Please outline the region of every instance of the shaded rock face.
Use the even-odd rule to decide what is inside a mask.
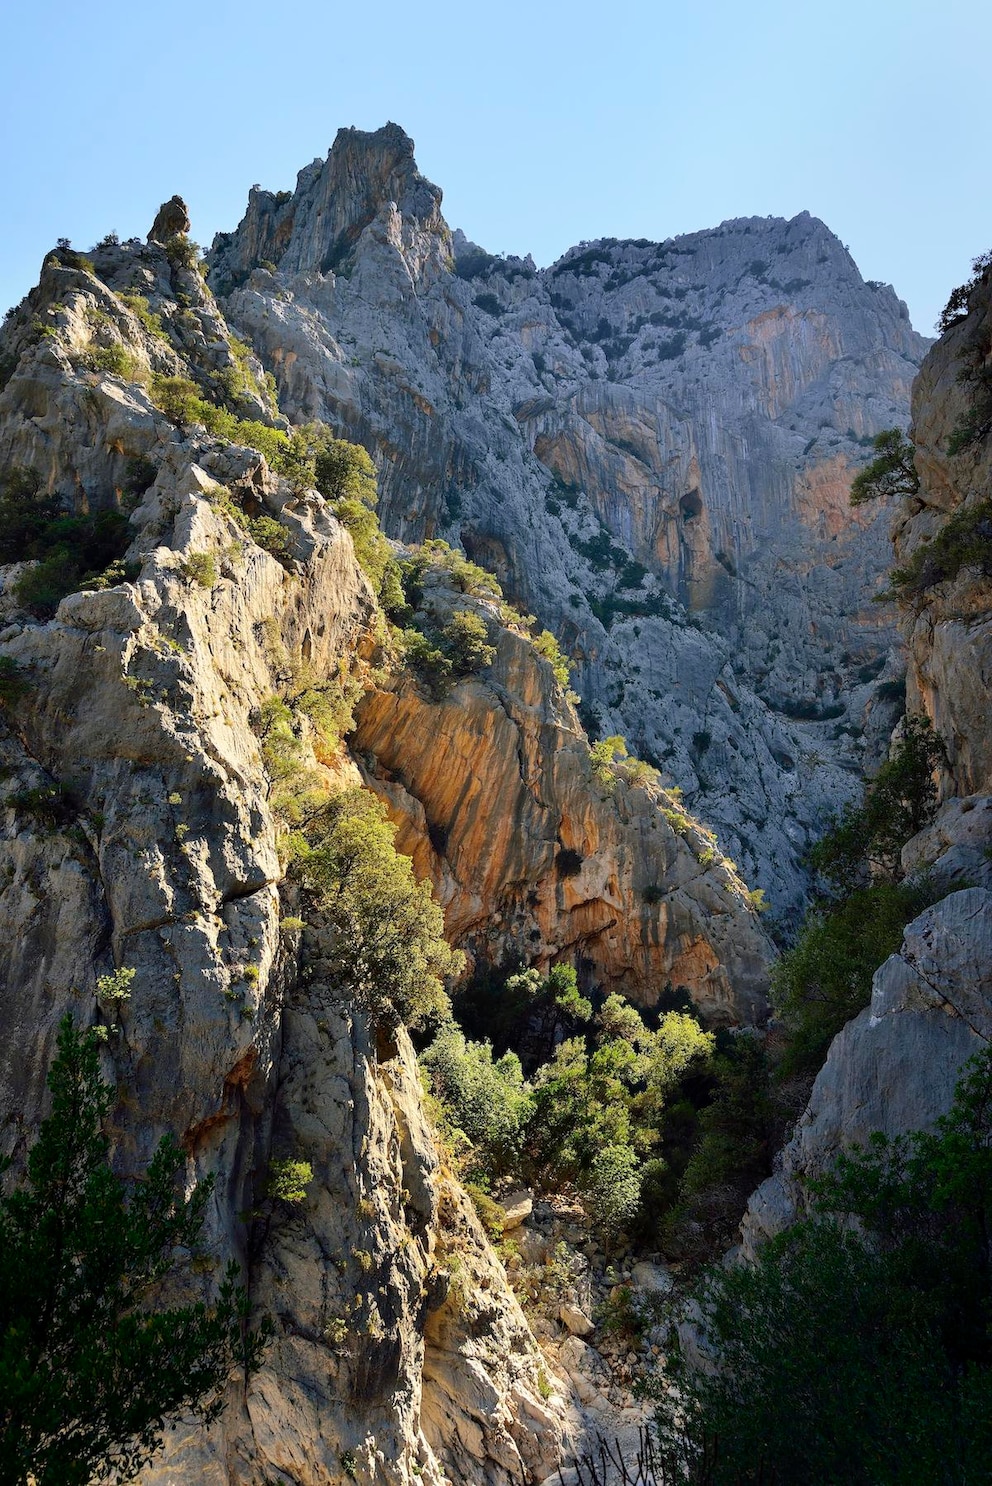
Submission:
[[[586,739],[550,668],[525,637],[500,630],[495,664],[479,678],[461,682],[444,702],[429,702],[410,679],[367,695],[359,708],[352,747],[399,827],[398,845],[435,884],[450,938],[481,966],[531,964],[543,969],[560,960],[577,965],[584,980],[648,1006],[656,1004],[667,983],[687,989],[708,1022],[762,1022],[767,1012],[767,965],[772,953],[740,878],[689,818],[667,812],[658,786],[615,779],[604,785],[593,774]]]
[[[865,1144],[875,1130],[893,1137],[929,1127],[950,1108],[963,1063],[992,1036],[992,873],[988,872],[988,885],[954,892],[908,925],[902,949],[875,972],[870,1006],[848,1024],[834,1040],[805,1110],[779,1159],[779,1169],[752,1195],[742,1225],[742,1251],[751,1257],[761,1243],[790,1225],[805,1209],[809,1181],[823,1175],[843,1149]]]
[[[498,573],[505,587],[552,628],[575,657],[588,719],[595,733],[623,732],[641,755],[659,762],[748,875],[788,908],[802,893],[801,855],[829,812],[852,793],[865,748],[872,755],[895,720],[875,689],[897,671],[891,618],[868,600],[887,559],[887,512],[852,513],[846,501],[850,475],[874,431],[906,421],[910,382],[925,346],[890,287],[863,282],[845,249],[815,218],[744,219],[662,244],[606,240],[574,249],[540,273],[528,259],[495,259],[444,225],[437,191],[415,171],[412,142],[391,125],[374,135],[342,130],[327,159],[302,171],[293,195],[253,191],[243,224],[213,244],[211,282],[276,379],[293,416],[323,418],[370,449],[380,469],[385,528],[400,539],[445,534]]]
[[[927,713],[945,744],[949,764],[943,784],[944,797],[992,794],[992,727],[989,723],[989,699],[992,677],[992,531],[988,531],[985,561],[968,563],[953,578],[933,584],[905,614],[904,626],[909,656],[907,695],[910,706]],[[982,397],[980,378],[992,362],[992,281],[987,273],[971,295],[969,313],[943,336],[926,358],[914,390],[911,436],[916,445],[916,463],[921,482],[918,498],[902,507],[895,525],[894,540],[899,566],[909,564],[944,528],[949,520],[988,502],[992,483],[992,440],[986,434],[953,456],[948,451],[948,439]]]
[[[315,492],[297,492],[273,476],[260,455],[173,426],[154,408],[143,385],[92,368],[100,337],[125,347],[135,367],[207,377],[231,355],[227,328],[196,272],[173,267],[155,244],[107,248],[93,273],[54,266],[0,334],[6,376],[0,395],[0,448],[4,468],[27,468],[77,509],[116,507],[130,487],[133,580],[65,597],[49,622],[31,618],[12,589],[17,568],[0,569],[0,646],[28,683],[0,720],[5,786],[0,818],[0,974],[5,1034],[0,1052],[0,1129],[4,1151],[19,1160],[45,1106],[44,1082],[60,1017],[114,1025],[102,1052],[105,1077],[120,1093],[113,1114],[114,1159],[123,1174],[143,1166],[165,1130],[181,1138],[192,1178],[217,1178],[205,1225],[208,1267],[239,1257],[257,1302],[276,1319],[276,1337],[249,1388],[232,1384],[229,1406],[212,1432],[174,1430],[146,1482],[248,1483],[273,1475],[307,1486],[340,1482],[347,1457],[372,1481],[399,1483],[476,1480],[499,1486],[548,1474],[561,1454],[563,1403],[544,1405],[537,1347],[465,1197],[443,1169],[422,1109],[415,1057],[405,1033],[384,1046],[364,1017],[320,972],[318,913],[304,936],[281,920],[299,910],[286,883],[256,728],[258,709],[303,657],[319,677],[373,653],[379,615],[347,534]],[[260,549],[229,516],[224,491],[281,523],[288,543],[284,564]],[[265,1204],[270,1164],[286,1157],[310,1162],[315,1176],[301,1206]],[[136,969],[131,999],[119,1007],[100,1006],[96,978],[120,965]],[[167,324],[165,337],[151,332],[112,288],[141,288]],[[189,559],[212,555],[216,577],[192,580]],[[55,789],[56,804],[37,807],[38,792]],[[459,1475],[470,1442],[474,1468]],[[177,288],[189,301],[178,319]]]
[[[742,1229],[744,1253],[789,1224],[805,1207],[808,1180],[821,1174],[843,1147],[865,1142],[874,1129],[893,1136],[929,1126],[950,1107],[963,1062],[992,1039],[992,723],[988,708],[992,660],[992,582],[988,576],[992,530],[956,575],[923,587],[902,608],[908,651],[907,700],[911,711],[928,715],[947,752],[941,779],[942,803],[933,821],[903,848],[904,871],[927,879],[944,897],[907,926],[902,947],[874,975],[871,1006],[849,1023],[835,1039],[793,1137],[782,1153],[779,1170],[752,1196]],[[986,433],[957,455],[948,453],[948,439],[968,413],[980,389],[960,373],[987,366],[992,352],[992,284],[986,274],[971,293],[969,313],[948,331],[926,357],[913,390],[913,425],[920,490],[900,508],[893,532],[898,567],[908,569],[954,518],[989,499],[992,442]]]

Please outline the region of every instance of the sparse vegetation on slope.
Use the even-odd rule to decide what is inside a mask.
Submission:
[[[787,1071],[817,1070],[834,1035],[869,1002],[873,971],[900,946],[903,928],[932,898],[925,883],[901,883],[901,848],[932,816],[936,801],[935,773],[944,753],[926,718],[907,718],[900,741],[868,786],[861,806],[849,806],[811,853],[811,863],[826,879],[827,893],[810,909],[794,947],[784,953],[772,972],[773,1003],[790,1039],[783,1062]]]

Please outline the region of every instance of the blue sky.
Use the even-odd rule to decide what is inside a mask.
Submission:
[[[444,189],[446,217],[491,251],[530,253],[544,265],[578,240],[604,236],[662,238],[746,215],[815,213],[848,245],[865,276],[894,283],[919,329],[928,332],[950,289],[968,276],[970,258],[992,247],[992,194],[989,190],[988,58],[992,55],[992,7],[984,0],[835,0],[822,5],[774,0],[589,4],[542,0],[422,5],[211,0],[154,5],[114,0],[18,0],[1,20],[0,310],[34,284],[43,253],[63,234],[83,249],[112,228],[126,236],[146,233],[159,202],[177,191],[187,199],[199,242],[238,223],[250,184],[291,188],[298,168],[327,150],[339,125],[373,128],[392,118],[416,139],[419,168]]]

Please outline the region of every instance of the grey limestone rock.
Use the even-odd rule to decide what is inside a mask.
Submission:
[[[210,256],[212,285],[279,384],[284,405],[296,418],[321,417],[370,449],[380,469],[384,526],[397,539],[444,535],[497,572],[506,589],[552,629],[574,657],[588,726],[600,736],[618,731],[680,787],[748,877],[788,910],[803,892],[802,853],[829,813],[854,792],[862,763],[877,753],[896,716],[877,685],[898,675],[893,619],[868,601],[887,562],[887,512],[850,512],[846,487],[874,432],[907,421],[909,386],[925,346],[890,286],[864,283],[845,249],[817,219],[741,219],[660,244],[606,240],[577,246],[546,271],[526,259],[493,257],[444,224],[438,191],[416,172],[412,142],[392,124],[373,134],[342,130],[327,158],[301,171],[294,193],[253,192],[240,228],[217,238]]]

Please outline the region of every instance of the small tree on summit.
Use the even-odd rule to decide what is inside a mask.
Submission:
[[[158,1447],[167,1421],[185,1412],[208,1422],[220,1412],[226,1382],[235,1364],[251,1372],[257,1365],[269,1329],[247,1330],[247,1298],[230,1264],[213,1303],[166,1304],[163,1292],[195,1249],[212,1183],[207,1180],[183,1197],[176,1181],[187,1159],[171,1137],[164,1138],[142,1178],[126,1185],[111,1169],[103,1126],[114,1096],[100,1077],[95,1035],[77,1031],[67,1016],[60,1026],[57,1055],[48,1076],[53,1106],[29,1155],[25,1179],[13,1190],[0,1193],[0,1480],[12,1486],[85,1486],[98,1476],[130,1481]]]

